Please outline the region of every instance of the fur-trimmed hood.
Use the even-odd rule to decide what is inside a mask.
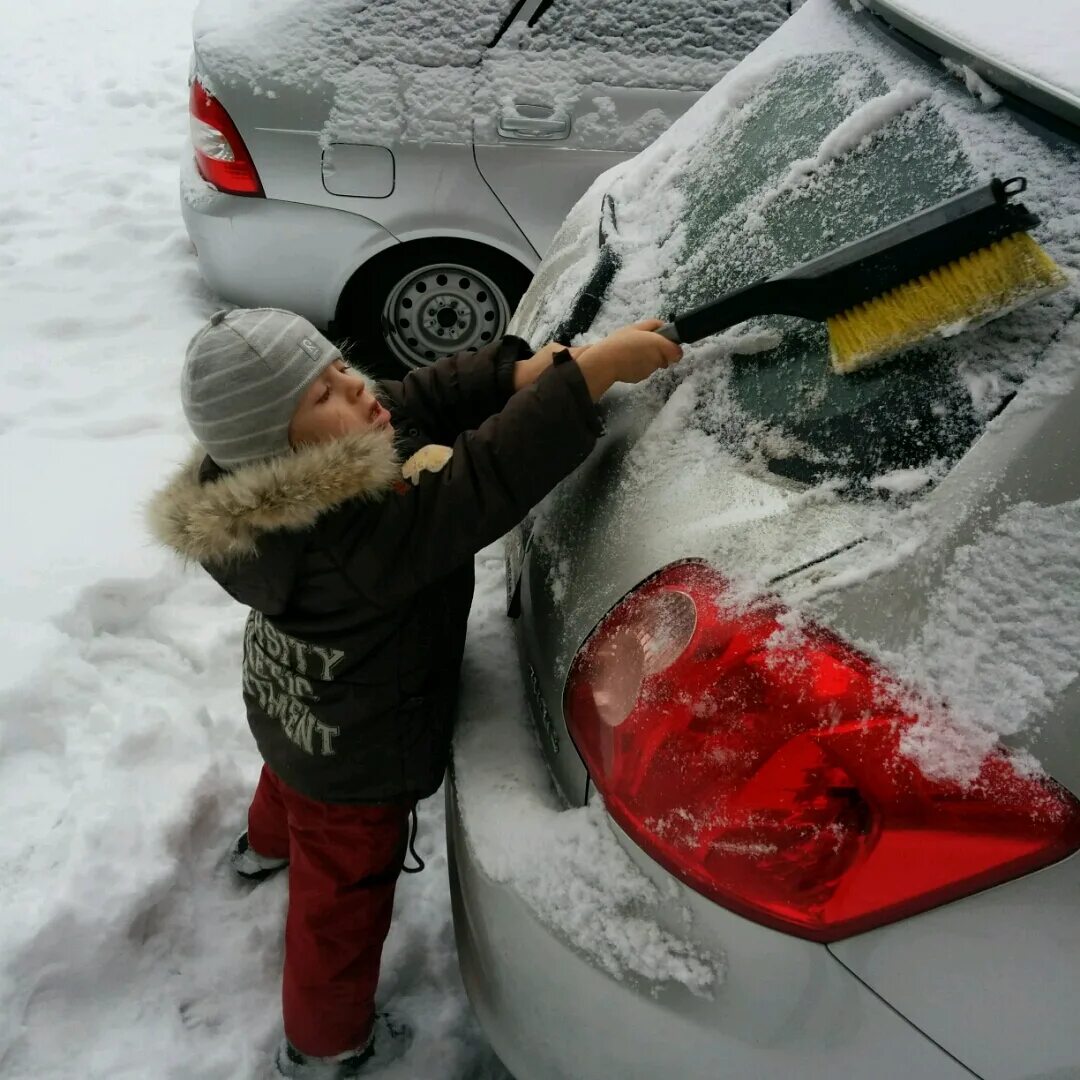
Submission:
[[[403,476],[394,445],[383,431],[365,431],[225,472],[206,474],[206,451],[198,446],[186,463],[147,505],[147,520],[152,536],[190,561],[223,564],[255,554],[257,541],[265,534],[282,530],[297,532],[311,527],[322,514],[353,498],[379,499]]]

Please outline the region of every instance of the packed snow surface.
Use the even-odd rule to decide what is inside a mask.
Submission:
[[[1007,0],[888,0],[887,6],[932,29],[939,35],[974,55],[1013,73],[1030,77],[1068,100],[1080,105],[1080,12],[1074,0],[1044,0],[1023,8]]]

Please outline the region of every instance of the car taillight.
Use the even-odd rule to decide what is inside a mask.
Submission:
[[[228,114],[219,101],[208,93],[198,80],[192,80],[189,104],[191,138],[198,170],[205,180],[223,192],[236,195],[264,196],[263,188],[251,157],[240,135]]]
[[[800,624],[795,632],[785,626],[783,606],[773,600],[737,603],[720,574],[702,563],[673,564],[644,583],[607,615],[582,647],[570,669],[565,698],[567,726],[612,817],[645,851],[694,889],[753,920],[816,941],[836,940],[958,898],[1051,863],[1080,848],[1080,803],[1054,781],[1025,772],[1000,748],[986,758],[977,777],[967,783],[928,776],[901,749],[901,739],[917,720],[895,682],[874,661],[822,627]]]

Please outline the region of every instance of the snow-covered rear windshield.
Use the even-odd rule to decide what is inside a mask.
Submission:
[[[957,141],[927,104],[901,111],[862,152],[844,155],[792,196],[760,200],[760,194],[783,186],[794,162],[816,158],[823,140],[869,99],[887,94],[888,88],[875,70],[849,54],[809,61],[794,61],[783,68],[744,109],[726,114],[707,136],[683,180],[685,242],[667,302],[673,311],[684,310],[767,275],[781,271],[906,216],[974,183],[976,178]],[[833,375],[824,361],[828,338],[820,325],[797,320],[774,320],[784,333],[779,347],[767,353],[733,358],[731,376],[723,388],[741,408],[736,410],[709,408],[717,402],[702,402],[700,421],[723,437],[758,441],[772,469],[808,478],[821,472],[874,473],[917,466],[972,439],[973,425],[968,395],[958,394],[951,378],[940,385],[927,378],[928,349],[887,368],[844,378]]]
[[[564,318],[595,260],[596,230],[602,195],[611,194],[617,210],[619,270],[583,342],[645,315],[667,316],[820,255],[996,176],[1026,175],[1030,186],[1022,200],[1044,220],[1034,235],[1066,269],[1076,270],[1080,257],[1080,154],[1076,145],[1023,126],[1005,106],[990,109],[942,66],[927,63],[837,5],[817,3],[802,10],[656,142],[589,193],[594,217],[587,236],[576,223],[553,242],[554,262],[566,263],[570,252],[594,245],[552,283],[526,300],[515,327],[533,341],[546,340]],[[740,459],[799,481],[864,478],[889,491],[889,478],[901,471],[931,480],[946,471],[1031,375],[1077,305],[1075,286],[983,326],[908,352],[894,361],[852,376],[829,371],[824,327],[793,319],[770,320],[780,345],[740,357],[715,338],[689,349],[690,363],[656,381],[669,392],[682,380],[694,403],[691,422]]]
[[[666,301],[672,311],[684,309],[820,255],[985,181],[924,87],[911,83],[890,86],[876,67],[854,54],[840,54],[786,63],[744,108],[724,114],[703,142],[679,185],[685,197],[681,219],[684,241]],[[762,456],[772,471],[809,481],[825,477],[883,476],[898,470],[923,469],[957,459],[1014,392],[1030,363],[1061,325],[1044,314],[1040,317],[1015,316],[1011,326],[932,342],[893,362],[852,375],[836,376],[827,365],[827,335],[822,325],[794,319],[770,320],[783,334],[777,349],[731,360],[729,378],[718,389],[734,408],[704,398],[697,412],[701,426]],[[991,386],[984,379],[973,396],[971,379],[988,370],[998,374]],[[829,158],[830,137],[843,152]],[[851,140],[836,136],[851,127]]]

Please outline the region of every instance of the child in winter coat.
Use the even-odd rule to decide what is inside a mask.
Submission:
[[[637,382],[680,358],[680,348],[654,332],[659,321],[640,322],[582,350],[550,345],[534,353],[520,340],[509,336],[477,352],[450,357],[378,387],[345,363],[339,350],[302,317],[277,309],[242,309],[215,314],[190,342],[182,377],[182,406],[199,444],[192,459],[150,503],[150,524],[157,538],[206,569],[233,597],[250,608],[244,640],[243,695],[251,729],[265,764],[231,863],[241,876],[258,881],[288,864],[290,869],[283,989],[284,1040],[275,1060],[281,1076],[316,1080],[357,1076],[401,1052],[409,1034],[373,1007],[382,947],[390,923],[395,885],[410,845],[408,822],[416,803],[438,789],[448,760],[458,679],[474,583],[473,554],[505,533],[588,455],[601,429],[594,404],[615,381]]]

